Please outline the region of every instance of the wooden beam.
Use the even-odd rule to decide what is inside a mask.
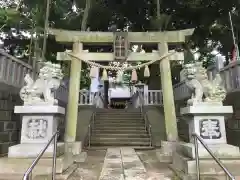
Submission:
[[[112,53],[90,53],[87,52],[76,55],[81,59],[92,61],[99,62],[113,61],[114,57],[114,54]],[[160,59],[159,53],[157,50],[156,52],[150,53],[130,53],[130,54],[127,59],[127,61],[147,61],[156,60]],[[71,58],[67,53],[63,52],[58,52],[57,55],[57,60],[71,60]],[[171,60],[183,60],[184,58],[184,57],[183,53],[177,53],[172,55],[168,58]]]
[[[88,32],[84,31],[73,31],[58,29],[52,29],[50,28],[48,33],[52,35],[55,35],[56,41],[63,42],[76,42],[78,41],[84,43],[113,43],[113,41],[114,37],[112,32],[96,32],[92,31]],[[161,42],[176,43],[180,43],[185,42],[185,36],[189,36],[193,34],[194,29],[186,29],[184,30],[175,31],[155,32],[129,32],[128,34],[128,38],[129,42],[136,43],[157,43]]]

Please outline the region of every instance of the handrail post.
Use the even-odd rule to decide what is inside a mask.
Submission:
[[[90,133],[91,129],[91,124],[89,124],[88,129],[88,143],[89,149],[91,145],[90,146],[91,142],[91,131]]]
[[[58,131],[54,133],[51,138],[45,146],[38,155],[32,163],[30,167],[28,168],[24,174],[23,179],[24,180],[32,180],[32,172],[34,168],[37,164],[49,146],[50,144],[51,146],[51,142],[54,141],[53,157],[51,158],[53,158],[52,171],[52,180],[55,180],[56,172],[56,160],[57,144],[57,140],[59,132]]]
[[[149,133],[149,139],[150,137],[149,143],[150,148],[152,145],[152,132],[151,134],[152,129],[151,124],[150,124],[148,119],[147,116],[147,115],[144,110],[144,99],[142,94],[138,92],[138,96],[140,104],[140,110],[142,114],[142,116],[144,120],[145,131]]]
[[[152,144],[152,137],[151,130],[152,132],[151,127],[151,125],[149,125],[149,131],[150,141],[150,145],[149,145],[151,148]]]
[[[53,159],[52,174],[52,180],[55,180],[56,174],[56,162],[57,148],[57,140],[58,136],[57,134],[54,138],[54,144],[53,155]]]
[[[145,117],[146,119],[145,115],[143,115],[144,119],[145,129],[146,132],[147,130],[147,123]]]
[[[220,167],[231,180],[235,180],[235,178],[225,167],[222,163],[214,154],[204,142],[201,138],[200,136],[195,133],[192,134],[192,135],[194,139],[195,150],[196,160],[196,168],[197,168],[196,170],[199,175],[199,180],[200,178],[199,162],[198,147],[198,141],[199,141],[211,156]]]
[[[194,138],[195,149],[195,153],[196,167],[197,180],[200,180],[200,173],[199,158],[198,145],[198,141],[197,137],[194,136],[193,138]]]
[[[90,122],[88,126],[88,146],[90,149],[91,145],[91,136],[92,132],[91,132],[94,126],[95,120],[96,106],[94,106],[94,111],[91,118]]]

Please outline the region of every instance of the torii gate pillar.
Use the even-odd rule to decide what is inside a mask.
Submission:
[[[69,92],[68,97],[67,112],[66,121],[65,138],[65,142],[70,143],[75,142],[76,138],[77,123],[78,115],[78,111],[79,91],[80,87],[81,69],[82,63],[79,59],[73,58],[72,57],[71,62],[70,78],[69,85]],[[82,49],[83,49],[82,44],[83,43],[75,42],[73,45],[73,52],[74,54],[78,54],[81,53]]]
[[[165,129],[166,133],[167,141],[174,142],[178,140],[178,136],[177,125],[175,108],[173,90],[172,84],[172,80],[171,71],[170,62],[169,58],[165,58],[160,61],[160,72],[161,80],[162,90],[164,113],[165,125]],[[161,55],[168,53],[168,46],[167,42],[163,42],[158,44],[158,48]]]

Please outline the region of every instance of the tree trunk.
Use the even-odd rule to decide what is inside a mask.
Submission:
[[[35,79],[37,78],[37,74],[39,71],[41,67],[40,67],[41,65],[39,61],[40,60],[40,56],[39,41],[39,37],[37,28],[35,28],[36,37],[34,39],[34,52],[32,60],[33,72],[33,78]]]
[[[47,0],[46,3],[47,3],[46,12],[44,26],[44,35],[42,51],[42,60],[45,61],[46,48],[47,44],[47,33],[49,25],[49,20],[50,8],[51,0]]]
[[[81,25],[81,31],[86,31],[87,27],[87,22],[89,14],[89,13],[91,6],[91,0],[86,0],[86,4],[82,20]]]
[[[156,0],[157,2],[157,19],[160,19],[161,14],[160,13],[160,9],[161,11],[160,6],[161,2],[160,1],[162,0]]]
[[[161,1],[163,0],[156,0],[157,8],[157,18],[156,18],[159,23],[159,21],[161,17],[161,11],[160,13],[161,9]],[[160,25],[159,28],[160,32],[162,29],[162,28]]]

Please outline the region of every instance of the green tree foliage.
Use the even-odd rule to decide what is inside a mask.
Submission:
[[[219,50],[227,56],[231,50],[233,45],[229,21],[228,12],[235,8],[233,15],[233,23],[235,28],[236,36],[239,37],[240,19],[238,14],[240,7],[239,0],[171,0],[91,0],[91,6],[87,20],[86,26],[92,31],[107,31],[112,24],[116,24],[119,29],[124,29],[127,25],[130,31],[176,30],[190,28],[195,28],[194,34],[190,40],[191,47],[199,47],[199,52],[204,56],[208,56],[214,47],[220,43]],[[21,51],[29,49],[30,39],[23,36],[20,31],[32,31],[38,34],[40,47],[41,47],[42,37],[46,7],[46,0],[41,1],[37,0],[21,0],[19,5],[15,1],[5,0],[0,0],[0,30],[6,33],[4,43],[5,48],[9,50],[13,55],[16,50]],[[50,27],[74,30],[79,30],[81,29],[85,6],[87,0],[51,0],[51,10],[49,20]],[[54,38],[49,35],[47,45],[52,48],[47,48],[46,59],[54,61],[57,51],[62,51],[66,48],[72,48],[67,45],[62,45],[55,42]],[[209,40],[212,40],[212,45],[209,47]],[[28,58],[27,54],[22,57]]]

